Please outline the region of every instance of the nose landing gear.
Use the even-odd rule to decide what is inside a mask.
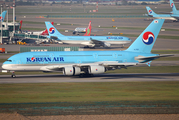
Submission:
[[[13,70],[11,77],[14,78],[16,77],[15,72]]]

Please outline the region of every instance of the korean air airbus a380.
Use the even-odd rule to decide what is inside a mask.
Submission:
[[[164,19],[168,20],[177,21],[179,20],[179,15],[173,14],[156,14],[151,8],[147,6],[146,8],[148,13],[148,16],[153,17],[159,19]]]
[[[84,36],[65,36],[60,33],[50,22],[45,22],[47,30],[48,30],[50,38],[61,41],[62,43],[71,44],[80,44],[91,47],[99,47],[101,46],[106,47],[110,47],[112,43],[113,44],[117,44],[122,45],[130,43],[132,40],[127,37],[119,36],[86,36],[88,35]]]
[[[21,53],[11,56],[8,60],[3,63],[2,68],[7,71],[36,71],[53,72],[57,72],[62,71],[64,75],[81,75],[98,74],[103,73],[108,70],[110,70],[124,68],[131,66],[134,66],[141,63],[147,63],[147,65],[150,65],[151,61],[161,57],[165,57],[169,55],[166,55],[152,54],[151,51],[154,44],[162,26],[164,22],[164,19],[157,19],[151,22],[151,23],[140,35],[132,44],[127,50],[121,51],[64,51],[34,52],[27,52]],[[15,74],[12,74],[12,77],[15,77]]]

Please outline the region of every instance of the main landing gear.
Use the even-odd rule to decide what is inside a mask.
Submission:
[[[13,70],[11,77],[14,78],[16,77],[15,72]]]
[[[85,73],[79,75],[80,78],[87,77],[93,77],[95,75],[91,74],[83,74]]]

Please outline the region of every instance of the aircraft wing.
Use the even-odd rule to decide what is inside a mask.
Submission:
[[[144,63],[157,59],[161,57],[165,57],[174,56],[172,55],[165,55],[151,56],[147,57],[143,56],[138,55],[140,56],[135,57],[135,60],[139,61],[140,63]]]
[[[106,43],[102,41],[97,40],[90,38],[91,40],[91,44],[95,44],[95,46],[99,46],[100,47],[101,46],[106,47],[110,47],[110,44],[108,43]]]
[[[91,39],[91,43],[94,44],[96,45],[94,46],[101,46],[102,45],[103,47],[104,43],[104,42],[97,40],[93,40],[95,39],[89,38]]]
[[[130,66],[134,66],[138,64],[139,63],[126,63],[128,62],[124,63],[118,63],[118,61],[101,61],[103,62],[90,63],[80,64],[76,63],[78,64],[59,65],[52,65],[44,66],[40,69],[43,71],[61,71],[66,67],[71,66],[75,67],[79,67],[83,69],[86,69],[91,66],[95,65],[100,66],[104,66],[106,68],[111,69],[126,68]]]
[[[179,15],[171,15],[171,17],[173,17],[177,19],[178,21],[179,19]]]

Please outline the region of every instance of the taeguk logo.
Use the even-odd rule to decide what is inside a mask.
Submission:
[[[50,34],[54,34],[55,32],[55,28],[51,27],[49,30]]]
[[[143,34],[142,41],[147,45],[148,45],[152,44],[155,38],[154,34],[151,32],[146,32]]]
[[[4,19],[2,18],[4,17],[0,16],[0,21]]]
[[[149,13],[152,14],[152,10],[149,10]]]

